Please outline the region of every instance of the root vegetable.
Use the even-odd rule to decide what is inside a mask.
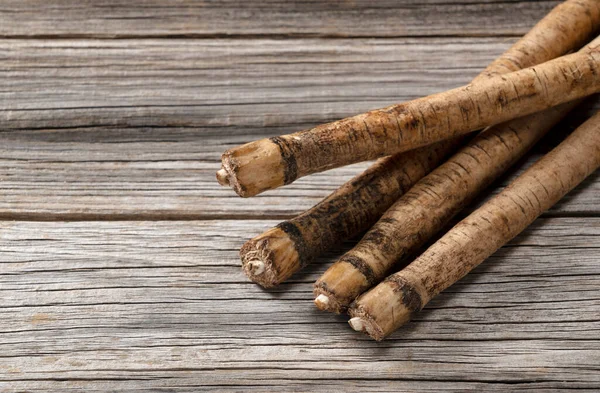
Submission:
[[[441,160],[461,142],[459,138],[381,159],[362,174],[349,181],[314,207],[295,218],[284,222],[249,241],[242,247],[240,254],[244,271],[250,279],[265,287],[271,287],[277,285],[308,264],[316,257],[336,244],[365,231],[406,191],[420,179],[438,165]],[[592,28],[588,20],[575,12],[582,5],[573,1],[567,1],[554,9],[527,34],[474,80],[482,80],[514,69],[515,65],[531,65],[531,59],[538,61],[549,60],[549,56],[560,55],[556,50],[569,51],[581,44],[582,34],[569,29],[565,30],[564,25],[568,22],[589,34]],[[549,36],[557,43],[549,49],[544,48],[550,43]],[[600,12],[593,12],[594,20],[600,22]],[[338,310],[335,300],[330,303],[333,310]],[[573,14],[580,18],[573,20]]]
[[[518,119],[487,129],[472,140],[447,161],[418,182],[414,187],[390,207],[354,248],[345,254],[320,277],[314,285],[315,305],[321,310],[339,313],[344,312],[349,304],[358,296],[376,284],[424,244],[451,220],[453,216],[526,153],[530,148],[570,111],[578,102],[572,102],[543,112]],[[600,37],[581,50],[585,52],[600,45]]]
[[[379,341],[410,320],[413,313],[420,310],[434,297],[457,281],[531,224],[539,215],[548,209],[600,166],[600,111],[575,131],[559,145],[520,176],[498,195],[490,200],[454,227],[407,267],[391,276],[356,300],[349,310],[351,317],[350,324],[356,330],[362,331]]]

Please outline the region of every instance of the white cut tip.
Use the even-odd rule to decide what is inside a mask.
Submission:
[[[350,326],[356,331],[363,331],[363,330],[365,326],[362,319],[359,317],[353,317],[355,318],[351,318],[349,321]]]
[[[248,262],[249,268],[250,273],[253,275],[261,275],[265,270],[265,265],[263,261],[261,260],[253,260]]]
[[[227,172],[224,168],[221,168],[221,169],[217,171],[216,176],[218,181],[220,185],[224,186],[228,186],[229,184],[229,176]]]
[[[327,309],[330,300],[329,297],[323,294],[319,294],[315,299],[314,302],[319,309]]]

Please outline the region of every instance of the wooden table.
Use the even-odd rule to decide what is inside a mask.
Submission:
[[[600,382],[600,176],[596,174],[475,271],[436,299],[410,323],[381,344],[349,329],[345,317],[318,312],[312,304],[312,282],[351,242],[343,245],[279,288],[267,292],[250,283],[241,272],[237,251],[245,240],[309,207],[368,165],[361,164],[305,178],[290,186],[246,201],[217,185],[214,176],[223,150],[257,138],[291,132],[363,111],[465,84],[552,8],[558,1],[443,0],[367,1],[243,1],[4,0],[0,7],[0,318],[0,392],[77,391],[278,391],[491,391],[564,389],[599,391]],[[591,101],[558,127],[533,156],[495,186],[501,187],[600,105]]]

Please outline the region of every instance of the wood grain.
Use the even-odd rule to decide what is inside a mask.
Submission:
[[[53,140],[42,140],[26,132],[0,134],[0,194],[0,218],[9,219],[63,220],[86,219],[197,219],[220,218],[289,218],[311,207],[347,180],[368,167],[367,162],[304,178],[292,185],[251,199],[240,198],[230,190],[219,186],[215,180],[215,172],[219,165],[218,155],[232,138],[204,137],[161,129],[150,130],[138,139],[118,130],[102,131],[83,131],[76,141],[70,140],[72,133],[46,132],[39,136]],[[551,214],[579,214],[596,215],[600,213],[600,184],[596,173],[551,210]],[[499,184],[504,185],[540,156],[536,154]]]
[[[297,1],[268,0],[243,2],[231,0],[178,0],[165,3],[159,0],[132,1],[122,0],[85,0],[81,1],[59,0],[5,0],[0,9],[0,36],[21,38],[26,37],[97,37],[104,38],[127,37],[171,37],[270,36],[378,37],[419,36],[513,36],[522,35],[560,1],[488,0],[439,0],[321,1],[317,0]]]
[[[118,126],[141,127],[203,127],[199,134],[223,135],[223,130],[213,128],[228,126],[227,134],[252,134],[259,128],[281,133],[315,123],[331,120],[370,109],[463,85],[508,47],[515,39],[495,38],[434,38],[430,39],[220,39],[44,40],[0,40],[0,68],[5,78],[0,79],[0,99],[3,104],[0,113],[3,130]]]
[[[275,389],[279,391],[399,390],[412,391],[419,389],[440,391],[478,388],[491,391],[553,388],[600,389],[600,318],[600,299],[597,294],[600,277],[597,261],[600,218],[552,218],[542,219],[464,279],[437,298],[408,325],[383,344],[373,342],[349,329],[344,318],[316,311],[312,303],[312,283],[331,260],[329,256],[289,283],[268,293],[246,280],[240,269],[236,250],[248,234],[273,225],[274,221],[244,220],[169,222],[4,222],[0,224],[2,259],[0,263],[0,329],[1,333],[0,384],[5,391],[46,390],[126,391],[156,389],[191,391],[198,387],[214,391]]]

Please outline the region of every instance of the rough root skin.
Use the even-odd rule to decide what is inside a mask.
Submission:
[[[461,144],[464,138],[456,138],[395,156],[380,159],[364,172],[351,179],[315,206],[289,221],[285,221],[254,239],[266,239],[272,242],[276,238],[285,238],[295,252],[285,252],[271,253],[271,264],[276,267],[278,284],[311,262],[319,255],[345,239],[351,238],[364,231],[374,224],[384,211],[418,180],[428,173]]]
[[[520,80],[514,80],[506,86],[506,90],[497,95],[494,88],[504,80],[496,78],[490,94],[476,105],[470,93],[457,89],[445,94],[441,100],[425,101],[425,105],[415,107],[412,103],[423,100],[418,100],[385,108],[292,134],[254,142],[229,150],[223,156],[223,160],[236,157],[237,162],[228,164],[229,183],[241,196],[252,196],[268,189],[279,187],[303,176],[360,161],[364,161],[389,154],[393,154],[442,139],[442,135],[431,138],[409,141],[427,128],[427,133],[445,134],[445,138],[460,133],[455,129],[442,129],[451,112],[453,119],[447,123],[462,123],[472,130],[492,124],[467,125],[492,108],[500,109],[516,101],[518,107],[527,105],[529,83],[519,85]],[[502,75],[539,64],[562,55],[583,45],[596,30],[600,22],[600,3],[596,0],[567,0],[557,6],[539,22],[521,39],[485,69],[475,80],[479,84]],[[263,164],[264,168],[255,165],[245,155],[255,158],[259,145],[269,146],[270,156]],[[463,94],[467,100],[458,100],[453,106],[443,107],[444,100]],[[500,119],[502,113],[491,113],[487,122]],[[238,173],[246,165],[253,167],[245,175]],[[539,75],[539,81],[559,76]],[[442,119],[436,117],[435,113],[447,113]],[[546,102],[547,108],[559,104]],[[528,114],[513,114],[512,118]],[[540,107],[529,114],[545,109]],[[442,97],[442,95],[434,95],[429,98]],[[577,69],[577,65],[565,68]],[[276,176],[266,169],[267,165]],[[467,90],[475,86],[468,85]],[[503,120],[510,120],[510,115]]]
[[[588,51],[564,56],[533,67],[479,81],[459,88],[379,109],[296,133],[277,137],[281,145],[286,145],[285,156],[279,150],[265,157],[262,169],[245,151],[252,150],[250,145],[275,145],[271,140],[261,140],[229,151],[230,155],[236,155],[239,162],[236,181],[247,195],[254,195],[267,189],[278,187],[290,182],[286,173],[292,172],[299,177],[358,162],[365,161],[410,150],[538,112],[600,91],[600,82],[596,76],[600,71],[600,47]],[[279,173],[275,182],[272,176],[271,171]],[[287,163],[294,162],[292,171]]]
[[[484,70],[475,80],[487,78],[515,71],[538,64],[566,53],[571,49],[577,49],[589,41],[592,34],[597,30],[596,26],[600,20],[600,4],[595,0],[568,0],[559,4],[541,20],[523,37]]]
[[[406,193],[397,200],[368,231],[356,246],[343,255],[320,277],[315,285],[327,288],[331,299],[335,299],[343,307],[384,278],[389,272],[400,269],[409,261],[409,257],[452,219],[463,207],[510,167],[573,108],[577,105],[578,100],[538,113],[489,128],[470,141],[453,156],[418,182]],[[584,53],[600,43],[599,37],[580,52]],[[365,277],[364,283],[358,277]]]
[[[305,264],[338,242],[367,230],[400,195],[439,163],[444,155],[460,144],[455,142],[453,146],[441,143],[389,157],[381,160],[364,173],[351,180],[316,206],[291,221],[301,230],[306,252],[299,256]],[[565,53],[584,44],[600,21],[600,3],[593,0],[568,0],[558,6],[525,36],[485,70],[476,80],[484,80],[494,75],[498,75],[534,65]],[[289,176],[285,181],[285,172],[273,185],[287,183],[294,177],[300,177],[305,174],[294,160],[288,160],[294,164],[296,176]],[[425,167],[420,172],[403,163],[412,162],[418,167]],[[274,265],[287,269],[294,269],[275,259]],[[287,156],[292,156],[288,150],[294,147],[295,142],[285,146]],[[405,170],[406,176],[397,173]],[[425,154],[427,148],[430,152],[429,157]]]

